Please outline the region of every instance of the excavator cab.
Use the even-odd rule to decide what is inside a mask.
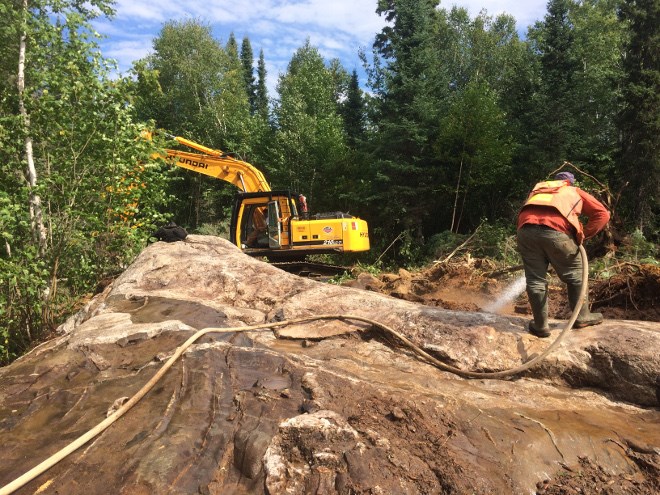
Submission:
[[[247,247],[256,248],[265,248],[269,246],[268,233],[268,206],[260,204],[251,204],[246,206],[244,217],[244,226],[242,230],[244,233],[244,243]]]
[[[266,192],[237,193],[231,221],[230,240],[247,253],[253,255],[267,255],[274,250],[290,249],[290,227],[292,219],[297,217],[297,209],[289,191],[264,191]]]

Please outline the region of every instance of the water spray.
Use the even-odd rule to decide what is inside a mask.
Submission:
[[[526,280],[524,275],[521,275],[514,280],[500,295],[497,300],[482,308],[484,312],[491,313],[497,313],[502,308],[513,301],[525,290],[526,284]]]

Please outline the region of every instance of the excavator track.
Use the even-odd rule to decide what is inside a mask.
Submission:
[[[327,264],[315,262],[299,261],[292,261],[290,262],[271,262],[270,264],[282,270],[302,277],[311,278],[317,280],[327,280],[331,278],[342,274],[346,272],[350,272],[351,268],[350,267]]]

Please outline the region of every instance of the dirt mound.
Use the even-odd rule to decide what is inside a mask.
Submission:
[[[489,266],[485,260],[471,260],[449,264],[437,264],[414,273],[400,268],[398,273],[385,273],[378,276],[367,274],[359,274],[355,281],[349,281],[346,285],[382,293],[405,300],[453,310],[468,311],[479,311],[496,297],[502,288],[506,286],[506,282],[485,275],[484,267]]]
[[[600,280],[592,284],[592,308],[602,312],[608,317],[612,318],[651,321],[660,321],[660,266],[645,264],[639,264],[625,263],[619,267],[619,272],[606,279]]]
[[[396,273],[387,273],[377,276],[361,274],[348,285],[387,294],[405,300],[452,310],[495,312],[501,314],[532,314],[524,292],[523,273],[520,266],[497,271],[491,261],[469,258],[449,263],[439,263],[416,272],[411,272],[401,269]],[[590,301],[592,310],[602,312],[606,318],[660,322],[660,266],[648,264],[621,263],[598,275],[598,279],[590,281]],[[552,318],[567,319],[570,313],[564,284],[551,272],[549,280],[549,313]],[[503,304],[497,305],[499,299]]]
[[[658,485],[652,481],[636,474],[632,475],[626,474],[612,474],[593,463],[589,458],[579,458],[577,466],[563,465],[564,470],[557,478],[545,480],[537,484],[537,495],[570,495],[578,493],[605,493],[613,495],[639,495],[653,492],[658,490]],[[652,473],[656,480],[660,475],[660,468],[649,453],[639,452],[633,452],[630,458],[645,471]],[[630,450],[629,448],[621,445],[625,449]]]

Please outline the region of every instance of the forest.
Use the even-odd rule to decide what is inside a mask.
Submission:
[[[515,230],[515,217],[531,186],[560,169],[573,171],[580,186],[603,201],[613,215],[598,252],[614,260],[631,254],[657,262],[660,116],[660,0],[548,0],[546,14],[521,37],[512,16],[469,15],[465,8],[444,8],[438,0],[374,0],[374,10],[388,22],[369,49],[360,52],[367,80],[344,68],[339,60],[326,60],[308,40],[293,53],[286,71],[278,75],[276,94],[268,94],[265,51],[254,52],[249,36],[239,41],[233,32],[218,40],[203,20],[167,21],[153,42],[152,53],[118,78],[114,61],[103,56],[91,21],[101,16],[113,18],[112,0],[11,0],[0,5],[0,364],[9,363],[47,336],[105,282],[121,273],[147,244],[156,228],[172,220],[192,233],[226,236],[234,190],[229,184],[172,167],[151,155],[171,144],[163,132],[150,141],[139,138],[143,130],[163,130],[233,154],[261,169],[274,187],[305,192],[312,211],[346,211],[370,222],[371,253],[343,261],[406,267],[424,265],[479,230],[474,256],[501,257]]]

